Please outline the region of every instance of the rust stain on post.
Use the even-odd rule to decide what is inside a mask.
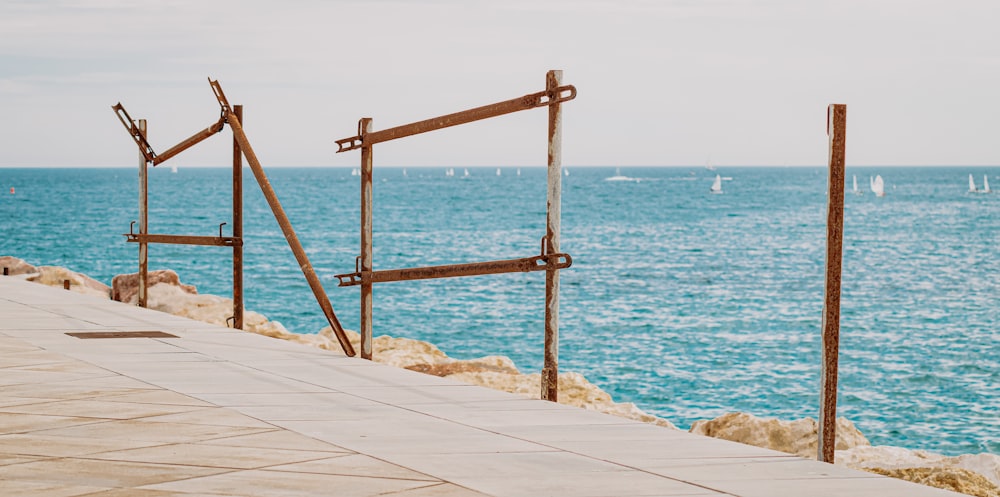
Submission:
[[[242,242],[243,230],[242,155],[238,142],[234,136],[233,141],[232,202],[233,212],[232,217],[233,225],[232,229],[233,237],[241,242],[233,245],[233,288],[234,322],[233,327],[237,329],[243,329],[244,315],[243,276],[243,246]],[[242,105],[234,105],[233,112],[241,124],[244,118]]]
[[[548,161],[545,254],[558,253],[560,249],[561,200],[561,184],[562,180],[561,159],[561,103],[554,103],[548,106]],[[559,269],[546,270],[544,332],[544,360],[541,378],[541,398],[554,402],[558,401],[558,325],[559,303]],[[562,70],[548,71],[546,78],[546,90],[554,93],[561,86]]]
[[[822,326],[823,361],[821,379],[821,397],[820,401],[818,459],[833,464],[835,455],[839,338],[843,237],[846,133],[846,104],[833,104],[828,107],[829,162],[829,197],[827,223],[827,241],[825,287]]]
[[[148,173],[149,161],[142,148],[140,148],[139,161],[139,208],[140,212],[139,227],[139,235],[148,235]],[[139,247],[138,306],[146,308],[147,304],[148,260],[148,243],[141,241]],[[138,134],[143,143],[147,143],[147,123],[146,119],[139,119],[137,129]]]
[[[367,142],[367,138],[372,130],[372,118],[362,118],[359,123],[359,134],[364,144],[361,149],[361,166],[360,170],[361,190],[361,246],[360,271],[362,278],[360,320],[360,336],[361,358],[372,360],[373,318],[373,287],[370,276],[373,269],[373,188],[372,182],[373,168],[373,145]]]

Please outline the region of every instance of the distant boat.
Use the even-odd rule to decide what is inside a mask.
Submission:
[[[178,170],[176,165],[171,165],[171,173],[177,173],[178,171]]]
[[[853,193],[857,195],[861,195],[863,194],[861,190],[859,190],[856,175],[854,175],[853,178]]]
[[[496,170],[496,176],[501,176],[501,170],[502,169],[498,168]]]
[[[520,176],[521,174],[521,169],[519,168],[517,168],[516,173],[517,176]]]
[[[354,176],[358,176],[360,175],[360,171],[356,168],[353,168],[351,172],[351,175]]]
[[[884,187],[884,181],[880,175],[876,175],[874,179],[871,182],[871,190],[876,196],[881,197],[885,196]]]
[[[619,167],[616,166],[615,175],[610,177],[605,178],[606,181],[631,181],[632,178],[625,176],[621,175]]]
[[[445,170],[445,175],[449,177],[454,176],[454,168],[449,168]]]
[[[973,174],[969,174],[969,188],[968,192],[971,193],[975,193],[978,191],[976,186],[974,182]]]
[[[988,181],[988,175],[984,174],[984,180],[983,193],[991,193],[991,192]]]
[[[464,176],[467,177],[469,176],[469,172],[467,168],[465,168],[464,171]]]
[[[402,174],[404,177],[407,176],[407,170],[405,168],[402,170]]]
[[[715,179],[710,189],[710,193],[717,194],[723,194],[722,187],[722,182],[721,175],[717,174]]]
[[[568,168],[564,168],[564,174],[565,176],[569,176],[570,174]]]

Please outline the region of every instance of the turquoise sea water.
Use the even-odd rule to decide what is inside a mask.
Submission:
[[[572,168],[564,179],[562,249],[573,256],[573,267],[561,273],[560,370],[580,372],[614,396],[684,426],[734,410],[787,419],[817,416],[825,245],[826,177],[825,168],[722,168],[724,195],[707,193],[715,173],[700,167],[621,168],[628,181],[607,181],[616,168]],[[981,187],[984,173],[1000,188],[998,168],[848,168],[865,190],[871,174],[885,177],[887,196],[846,195],[839,414],[853,420],[872,442],[951,454],[1000,451],[1000,195],[967,194],[970,172]],[[381,168],[375,168],[375,269],[384,269],[521,257],[537,254],[545,225],[545,169],[485,168],[470,168],[470,177],[445,177],[445,167]],[[0,169],[0,255],[14,255],[36,265],[62,265],[109,283],[114,274],[137,271],[137,247],[122,236],[138,215],[135,169]],[[524,372],[541,369],[544,273],[378,284],[375,289],[375,333],[429,340],[454,358],[509,355]],[[337,287],[334,274],[352,272],[359,249],[359,182],[347,168],[269,168],[269,178],[346,328],[358,328],[359,289]],[[313,333],[327,324],[248,169],[245,173],[246,305],[299,333]],[[150,232],[214,236],[221,222],[231,222],[229,169],[183,169],[174,175],[161,166],[150,174]],[[154,244],[150,249],[150,268],[172,268],[202,293],[231,294],[231,250]]]

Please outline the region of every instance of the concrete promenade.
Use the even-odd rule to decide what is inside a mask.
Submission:
[[[906,497],[961,495],[749,446],[708,438],[403,370],[304,346],[0,276],[0,496],[118,496],[141,497],[190,496],[390,496],[405,497],[512,496],[797,496]],[[171,333],[177,338],[77,338],[68,332],[155,332]]]

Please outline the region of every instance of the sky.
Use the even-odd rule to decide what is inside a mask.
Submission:
[[[1000,163],[1000,8],[998,0],[325,0],[92,0],[1,0],[0,5],[0,167],[45,166],[136,166],[138,150],[110,108],[120,101],[134,119],[147,118],[152,148],[161,152],[216,121],[220,113],[207,78],[218,79],[232,104],[245,105],[244,128],[263,166],[357,166],[359,151],[336,154],[335,140],[356,134],[358,118],[370,117],[378,130],[543,91],[547,69],[562,69],[564,83],[577,86],[578,98],[563,105],[563,164],[568,166],[739,165],[826,165],[826,107],[832,103],[847,104],[847,165],[995,165]],[[375,166],[529,166],[546,164],[546,110],[536,109],[381,144],[374,148]],[[178,166],[225,166],[232,159],[229,129],[169,161]]]

